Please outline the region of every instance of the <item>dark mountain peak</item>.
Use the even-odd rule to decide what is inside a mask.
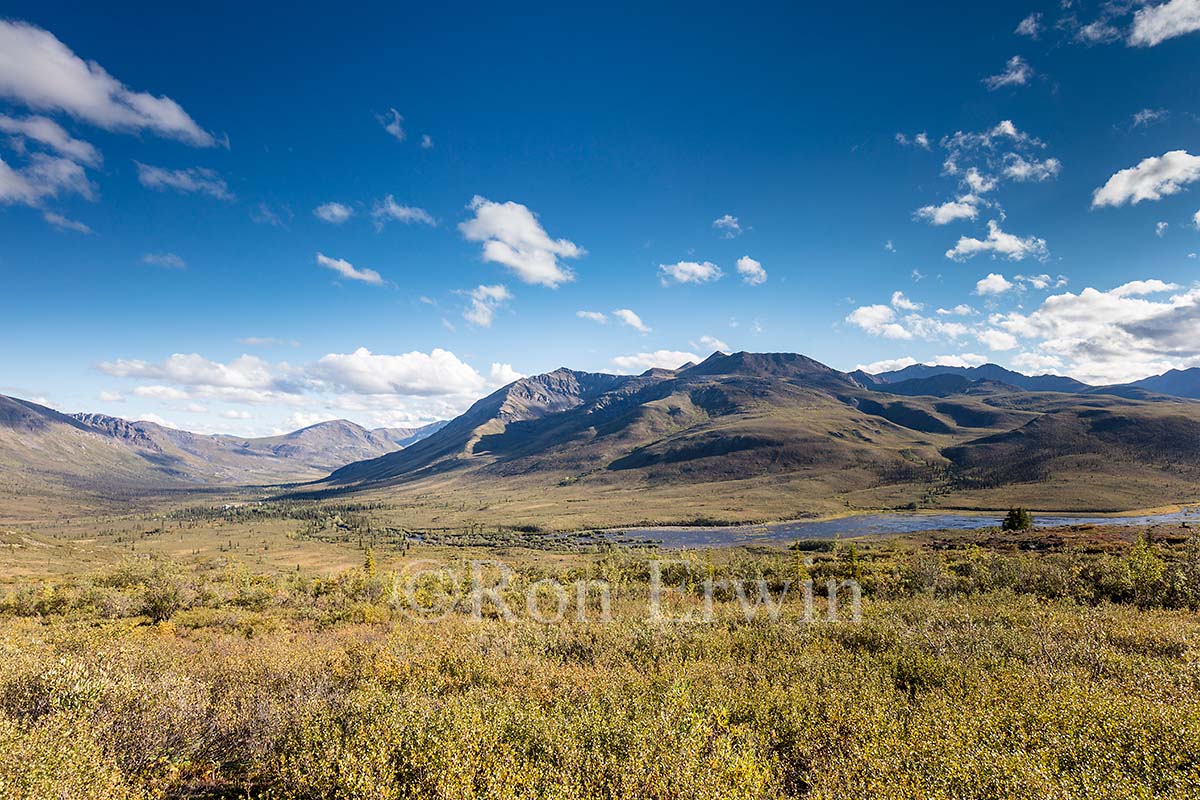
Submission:
[[[822,383],[840,383],[850,385],[854,381],[848,376],[804,355],[793,353],[753,353],[744,351],[728,354],[717,351],[702,362],[679,373],[681,377],[706,376],[724,376],[791,379]]]
[[[522,378],[504,387],[478,403],[472,408],[485,412],[492,409],[490,414],[506,422],[533,419],[573,408],[619,386],[628,381],[630,377],[599,373],[578,372],[564,367],[548,373]]]
[[[62,424],[77,428],[86,429],[84,425],[73,417],[33,402],[7,396],[0,395],[0,427],[30,432],[43,430],[54,424]]]

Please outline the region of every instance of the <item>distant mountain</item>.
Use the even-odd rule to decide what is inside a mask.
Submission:
[[[1193,368],[1185,370],[1172,370],[1160,375],[1126,384],[1121,387],[1106,387],[1136,389],[1183,398],[1200,399],[1200,368]]]
[[[875,383],[870,387],[878,391],[897,395],[946,397],[958,394],[985,394],[999,392],[1020,392],[1019,388],[1012,385],[989,380],[972,380],[962,375],[950,374],[939,374],[924,378],[914,378],[893,383]]]
[[[913,365],[899,370],[881,373],[871,376],[879,383],[897,383],[908,380],[929,378],[939,375],[958,375],[973,381],[985,380],[1014,386],[1027,391],[1077,393],[1086,391],[1093,388],[1087,384],[1068,377],[1049,375],[1029,376],[990,363],[975,367],[933,366],[921,364]]]
[[[108,415],[84,413],[70,415],[27,401],[0,395],[0,466],[9,474],[20,474],[35,485],[38,480],[92,488],[116,487],[159,488],[182,485],[270,484],[314,479],[343,465],[395,451],[437,430],[441,423],[414,429],[367,429],[346,420],[324,422],[280,436],[252,439],[221,435],[201,435],[144,421],[130,421]]]
[[[884,507],[926,502],[965,507],[995,507],[1028,501],[1045,507],[1112,510],[1200,497],[1200,446],[1179,445],[1200,431],[1200,407],[1082,393],[1086,384],[1057,376],[1028,377],[999,367],[911,369],[881,376],[840,372],[797,353],[716,353],[699,364],[625,377],[561,369],[516,381],[481,400],[436,433],[406,449],[340,468],[323,480],[297,488],[295,498],[364,493],[381,498],[411,495],[459,507],[539,509],[564,525],[678,520],[701,515],[732,520],[834,512],[850,507]],[[1021,383],[1053,391],[1031,391]]]

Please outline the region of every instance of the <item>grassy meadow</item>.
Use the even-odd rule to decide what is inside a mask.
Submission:
[[[389,528],[387,510],[371,506],[293,504],[252,509],[203,508],[4,531],[0,554],[8,568],[0,592],[0,798],[1005,798],[1188,798],[1200,790],[1200,538],[1185,527],[923,534],[883,541],[802,541],[791,546],[665,552],[612,548],[531,530],[479,529],[417,539]],[[466,591],[452,592],[442,573],[413,577],[432,563],[466,580],[475,560],[502,561],[512,572],[496,599],[482,597],[478,616]],[[852,579],[862,586],[861,618],[853,620],[844,591],[831,622],[825,586]],[[667,586],[659,621],[648,614],[653,559],[663,559]],[[600,591],[554,593],[554,581],[570,588],[580,581],[607,584],[607,606]],[[713,583],[711,616],[705,617],[705,581]],[[805,581],[813,581],[811,617],[806,615]],[[755,603],[762,584],[776,608]]]

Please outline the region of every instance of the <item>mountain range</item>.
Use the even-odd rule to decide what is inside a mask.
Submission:
[[[415,430],[369,429],[344,421],[324,423],[282,436],[257,439],[198,435],[149,423],[88,414],[65,415],[26,401],[0,397],[0,465],[9,473],[76,486],[160,488],[194,485],[285,484],[279,496],[305,498],[357,495],[417,506],[420,497],[439,508],[500,508],[562,526],[706,519],[734,521],[838,513],[861,508],[915,507],[1000,508],[1013,504],[1060,510],[1120,510],[1194,500],[1200,495],[1200,403],[1200,369],[1177,372],[1117,387],[1095,387],[1061,376],[1027,376],[992,364],[972,368],[916,366],[877,375],[841,372],[797,353],[716,353],[698,364],[628,376],[559,369],[513,382],[482,399],[453,420]]]
[[[190,485],[257,485],[312,480],[346,464],[398,450],[440,429],[442,422],[418,428],[382,428],[371,430],[345,420],[324,422],[279,436],[256,438],[196,434],[146,421],[130,421],[115,417],[89,413],[65,414],[29,401],[0,395],[0,465],[9,481],[46,482],[82,488],[167,489]]]

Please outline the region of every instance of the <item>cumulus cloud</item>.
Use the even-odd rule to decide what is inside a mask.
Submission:
[[[398,141],[403,142],[406,138],[406,132],[403,127],[404,118],[398,112],[395,108],[390,108],[387,114],[377,115],[377,119],[387,133]]]
[[[972,306],[965,304],[960,304],[950,308],[937,308],[936,313],[941,316],[972,316],[978,313]]]
[[[612,359],[611,363],[615,370],[621,373],[640,373],[653,368],[674,370],[688,363],[699,363],[703,358],[695,353],[683,351],[657,350],[657,351],[618,356]]]
[[[558,259],[579,258],[587,253],[583,248],[566,239],[552,239],[542,226],[536,214],[524,205],[514,202],[497,203],[476,195],[468,207],[475,217],[459,224],[459,230],[468,241],[483,242],[483,259],[501,264],[514,272],[519,279],[527,283],[555,288],[564,283],[574,280],[574,273]]]
[[[998,74],[987,77],[983,81],[989,90],[994,91],[1007,86],[1018,86],[1027,84],[1034,74],[1032,67],[1021,56],[1017,55],[1009,59],[1003,71]]]
[[[373,285],[382,285],[386,282],[377,271],[370,269],[357,269],[347,260],[328,257],[321,253],[317,253],[316,260],[320,266],[334,271],[346,279],[363,282]]]
[[[712,226],[721,233],[722,238],[731,239],[741,235],[744,231],[737,217],[727,214],[713,221]]]
[[[1105,292],[1089,287],[1076,294],[1070,293],[1048,296],[1041,306],[1029,314],[1017,312],[994,317],[994,326],[1029,342],[1022,358],[1042,363],[1091,383],[1113,383],[1133,380],[1177,368],[1200,366],[1200,289],[1187,289],[1156,279],[1129,282]]]
[[[978,341],[993,351],[1008,351],[1018,348],[1018,341],[1015,336],[1006,332],[994,329],[985,329],[975,333],[975,335]]]
[[[143,264],[175,270],[185,270],[187,265],[185,260],[176,254],[171,252],[163,253],[148,253],[144,255],[141,260]]]
[[[645,325],[639,315],[629,309],[617,309],[612,312],[614,317],[622,323],[644,334],[648,333],[652,330]]]
[[[607,315],[602,312],[594,311],[580,310],[575,313],[578,318],[589,320],[601,324],[606,324],[608,320]]]
[[[414,351],[398,355],[375,354],[366,348],[361,347],[349,354],[329,354],[319,359],[308,371],[314,377],[328,382],[340,390],[370,395],[446,395],[479,392],[488,384],[477,370],[459,359],[453,352],[437,348],[428,353]]]
[[[1153,47],[1169,39],[1200,30],[1200,0],[1171,0],[1163,4],[1144,7],[1135,13],[1128,41],[1129,46]]]
[[[333,224],[341,224],[350,219],[353,214],[353,209],[347,205],[337,202],[327,202],[315,208],[313,212],[316,217],[325,222]]]
[[[462,315],[468,322],[483,327],[491,327],[496,311],[505,303],[512,299],[512,295],[505,285],[480,285],[474,289],[464,292],[471,302]]]
[[[43,116],[31,116],[22,119],[0,114],[0,131],[14,136],[27,138],[45,146],[62,156],[88,166],[98,166],[103,159],[98,150],[91,144],[74,138],[57,123]]]
[[[923,308],[922,304],[911,301],[902,291],[897,291],[892,294],[891,304],[894,308],[904,311],[918,311]]]
[[[870,305],[857,308],[845,318],[847,322],[871,334],[892,339],[912,339],[913,335],[902,325],[897,322],[897,316],[892,307],[885,305]]]
[[[145,187],[159,191],[170,189],[183,193],[198,193],[224,200],[232,200],[235,196],[229,191],[226,181],[218,173],[211,169],[199,167],[171,170],[149,165],[135,161],[139,182]]]
[[[436,227],[436,220],[426,211],[422,208],[398,204],[392,195],[387,195],[384,199],[377,202],[372,210],[372,216],[377,230],[381,230],[387,222],[395,221],[407,224],[423,224]]]
[[[767,273],[760,262],[752,258],[747,255],[739,258],[736,263],[737,272],[743,277],[743,282],[752,286],[757,286],[765,283],[768,277]]]
[[[1014,284],[1008,280],[1001,274],[992,273],[977,282],[975,292],[975,294],[982,296],[1002,294],[1011,290],[1014,288]]]
[[[1123,169],[1111,176],[1105,184],[1094,192],[1092,206],[1097,207],[1136,204],[1144,200],[1157,200],[1182,191],[1184,186],[1200,179],[1200,156],[1193,156],[1183,149],[1166,152],[1162,157],[1148,157],[1134,167]]]
[[[98,63],[84,61],[51,33],[28,23],[0,20],[0,95],[37,110],[63,112],[107,130],[122,131],[146,131],[194,145],[208,147],[217,143],[213,136],[200,128],[178,103],[168,97],[133,91],[108,73]]]
[[[973,195],[965,195],[956,200],[943,203],[939,205],[928,205],[920,208],[914,213],[915,218],[927,221],[934,225],[945,225],[955,221],[965,219],[974,220],[978,214],[978,199]]]
[[[988,222],[988,236],[984,240],[965,236],[961,237],[955,246],[946,252],[946,258],[957,261],[965,261],[977,255],[987,253],[1016,261],[1032,258],[1043,260],[1049,255],[1045,240],[1032,236],[1022,238],[1002,231],[995,219]]]
[[[674,264],[659,264],[660,281],[664,287],[674,283],[680,284],[689,283],[704,283],[717,280],[722,277],[723,273],[718,266],[710,262],[693,262],[681,261]]]
[[[423,134],[422,136],[420,145],[422,149],[432,149],[434,145],[432,137],[428,134]]]
[[[1050,158],[1043,160],[1032,159],[1028,160],[1019,154],[1011,153],[1005,156],[1005,166],[1003,172],[1005,176],[1019,182],[1041,182],[1057,177],[1061,171],[1062,165],[1058,159]]]

